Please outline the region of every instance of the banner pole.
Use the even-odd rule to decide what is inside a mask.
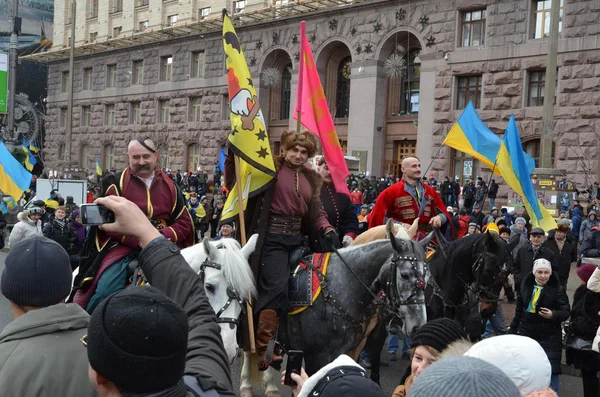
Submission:
[[[301,124],[302,104],[303,88],[304,80],[303,82],[304,72],[304,61],[303,57],[306,49],[304,48],[305,28],[306,23],[303,20],[300,24],[300,59],[298,65],[298,78],[296,107],[297,111],[297,118],[296,131],[299,133],[302,127]]]
[[[243,246],[247,243],[246,235],[245,222],[243,204],[243,187],[241,184],[241,175],[240,160],[238,155],[234,155],[234,164],[236,177],[237,191],[239,210],[239,226],[241,241],[241,245]],[[252,354],[256,352],[254,328],[253,313],[251,305],[252,299],[252,295],[249,293],[246,305],[249,334],[250,350]]]

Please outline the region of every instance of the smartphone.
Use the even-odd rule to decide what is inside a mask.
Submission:
[[[115,221],[115,217],[114,213],[106,208],[105,206],[93,204],[82,204],[80,207],[80,213],[82,224],[87,225],[101,225],[107,223],[112,223]]]
[[[297,350],[291,350],[287,352],[287,360],[286,373],[284,381],[284,384],[290,386],[296,386],[296,382],[291,379],[291,373],[295,373],[299,375],[301,374],[301,371],[303,359],[303,351]]]

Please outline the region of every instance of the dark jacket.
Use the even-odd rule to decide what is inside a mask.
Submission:
[[[2,249],[5,245],[4,239],[3,237],[4,233],[3,229],[6,227],[7,223],[2,212],[0,210],[0,249]]]
[[[43,234],[44,236],[53,240],[60,244],[67,252],[73,251],[73,246],[75,242],[75,237],[73,231],[70,226],[68,220],[65,218],[62,222],[55,218],[50,222],[44,225],[43,230]]]
[[[463,198],[466,200],[470,200],[474,199],[475,195],[475,185],[471,183],[469,184],[464,185],[462,195],[463,193]]]
[[[138,260],[146,277],[151,285],[160,290],[176,303],[181,306],[188,316],[189,323],[188,342],[188,351],[186,361],[185,375],[191,375],[213,384],[216,391],[222,396],[235,396],[232,385],[230,368],[220,335],[220,328],[216,322],[216,316],[206,296],[202,282],[181,255],[178,247],[162,237],[154,240],[140,252]],[[186,396],[193,396],[190,392]]]
[[[600,310],[600,294],[592,291],[588,290],[586,285],[582,285],[575,291],[574,295],[569,328],[570,333],[582,339],[592,342],[596,335],[596,331],[600,325],[600,316],[597,315]],[[597,352],[566,348],[566,354],[567,364],[572,365],[579,369],[600,370],[600,358]]]
[[[491,199],[496,199],[499,187],[499,186],[497,183],[493,182],[491,182],[489,186],[488,193],[488,197]]]
[[[476,187],[475,196],[475,200],[478,201],[483,202],[487,194],[487,187],[483,182]]]
[[[354,239],[358,234],[358,219],[355,212],[355,208],[349,196],[343,193],[338,193],[333,185],[323,184],[320,194],[321,201],[329,222],[335,229],[341,241],[346,234]],[[324,237],[321,242],[321,246],[325,244]]]
[[[596,229],[597,230],[592,230],[588,232],[586,237],[581,246],[581,251],[584,257],[600,257],[600,230]]]
[[[571,263],[577,261],[577,248],[575,244],[567,239],[566,238],[561,251],[557,244],[553,234],[550,238],[550,235],[547,240],[543,242],[542,247],[549,249],[553,252],[557,262],[559,283],[564,286],[566,285],[571,267]]]
[[[441,185],[441,187],[440,191],[443,196],[453,195],[453,191],[452,182],[448,181],[444,181]]]
[[[551,263],[553,274],[559,273],[556,259],[553,252],[548,247],[541,246],[536,255],[534,257],[534,251],[532,245],[529,243],[519,249],[515,257],[513,271],[515,282],[515,290],[518,292],[522,281],[527,275],[532,274],[533,267],[533,263],[535,259],[543,258],[549,260]]]
[[[533,292],[535,281],[535,276],[531,272],[523,280],[516,306],[515,315],[510,327],[512,332],[529,337],[539,342],[547,355],[552,367],[552,374],[560,374],[560,365],[562,354],[562,332],[561,323],[569,318],[570,312],[568,297],[559,284],[558,279],[553,272],[548,282],[543,288],[537,304],[536,314],[527,311]],[[552,310],[552,319],[545,319],[539,315],[538,308],[546,308]]]
[[[470,218],[471,222],[475,223],[481,228],[483,227],[486,216],[481,210],[479,213],[472,212],[470,216]]]

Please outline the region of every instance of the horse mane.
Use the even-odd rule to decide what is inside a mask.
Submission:
[[[229,286],[235,289],[241,298],[246,300],[249,294],[255,297],[257,296],[254,277],[251,269],[246,258],[242,254],[240,245],[234,238],[224,238],[210,243],[216,247],[222,255],[220,262],[221,268],[223,275]]]
[[[425,261],[425,254],[421,245],[416,240],[405,240],[397,238],[396,239],[397,246],[401,248],[400,254],[405,255],[415,255],[419,261]],[[387,244],[391,246],[391,242],[389,238],[385,239],[381,239],[358,245],[353,245],[339,250],[341,254],[343,254],[355,250],[359,250],[364,252],[368,252],[381,249],[381,246]]]

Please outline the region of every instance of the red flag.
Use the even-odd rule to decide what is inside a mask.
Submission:
[[[301,124],[320,138],[323,154],[331,174],[332,180],[337,192],[349,195],[349,191],[345,181],[349,174],[347,166],[327,103],[314,60],[311,48],[305,32],[305,23],[303,20],[300,25],[300,57],[296,107],[293,117],[297,120],[299,114]]]

